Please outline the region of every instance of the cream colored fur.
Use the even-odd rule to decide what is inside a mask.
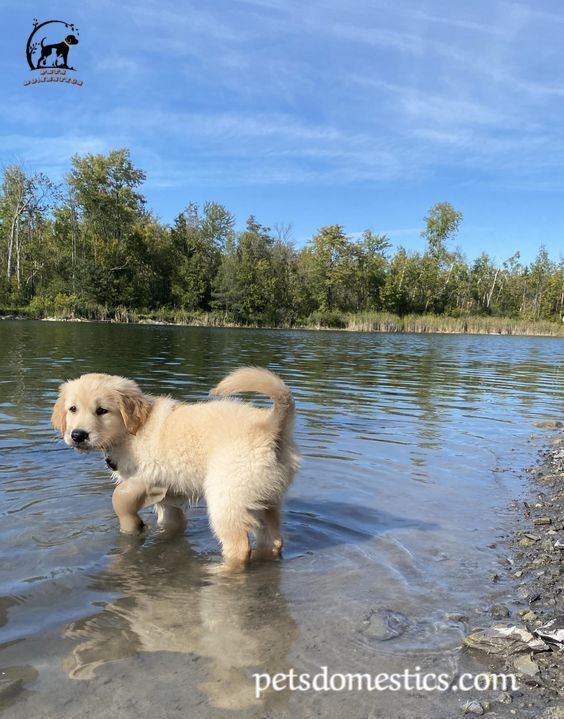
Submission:
[[[298,467],[299,460],[292,433],[294,408],[290,391],[280,378],[266,369],[248,367],[236,370],[224,379],[210,394],[227,395],[243,391],[254,391],[268,395],[274,402],[272,409],[261,409],[243,401],[222,399],[193,404],[182,403],[169,398],[143,394],[135,382],[121,377],[102,374],[88,374],[63,384],[52,414],[53,425],[61,432],[66,443],[82,451],[101,450],[118,469],[113,473],[118,484],[113,497],[113,505],[124,532],[138,531],[143,525],[137,512],[144,506],[156,504],[159,525],[183,525],[182,504],[202,497],[206,499],[211,527],[222,545],[225,566],[231,569],[245,566],[250,558],[249,531],[256,535],[255,557],[262,558],[279,558],[281,550],[280,517],[281,503]],[[88,433],[87,439],[77,445],[72,436],[74,430]]]

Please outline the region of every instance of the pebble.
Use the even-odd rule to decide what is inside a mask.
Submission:
[[[375,609],[370,612],[364,621],[363,634],[369,638],[381,641],[386,641],[400,636],[405,632],[409,625],[409,620],[407,616],[399,612],[386,609]]]
[[[500,692],[494,699],[497,703],[508,704],[512,703],[513,700],[511,695],[507,692]]]
[[[564,719],[564,705],[560,704],[552,707],[548,707],[543,713],[539,719]]]
[[[466,703],[463,708],[464,714],[469,714],[482,715],[485,713],[485,709],[482,704],[482,703],[476,700],[471,700]]]
[[[552,619],[542,626],[537,629],[535,633],[544,640],[564,646],[564,615],[561,615]]]
[[[491,616],[495,619],[500,619],[508,617],[511,614],[507,606],[500,604],[496,604],[491,606],[489,610]]]
[[[537,675],[540,671],[538,664],[533,660],[532,660],[530,656],[525,654],[516,657],[513,661],[513,665],[517,671],[528,676],[533,676]]]
[[[469,648],[479,650],[489,654],[494,654],[505,656],[524,651],[546,651],[550,649],[545,642],[532,634],[525,628],[514,626],[507,627],[492,627],[488,629],[476,629],[463,639],[463,644]]]
[[[446,619],[450,621],[462,622],[463,623],[468,621],[468,617],[466,615],[459,613],[447,613],[446,615]]]
[[[545,517],[540,517],[533,520],[533,525],[536,526],[550,525],[552,522],[551,518]]]

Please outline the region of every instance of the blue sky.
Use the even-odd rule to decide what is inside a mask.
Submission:
[[[190,201],[216,200],[228,206],[241,226],[251,212],[264,224],[291,223],[295,242],[301,246],[322,224],[341,223],[351,235],[369,227],[410,249],[421,249],[422,218],[433,203],[447,199],[465,214],[464,223],[456,242],[471,259],[483,250],[502,260],[518,249],[528,261],[543,242],[555,259],[564,251],[564,8],[560,2],[403,0],[309,1],[285,0],[140,0],[63,2],[2,0],[3,58],[0,112],[0,165],[16,161],[60,179],[67,170],[72,153],[105,152],[116,147],[129,146],[134,161],[147,172],[147,203],[168,223]],[[30,76],[24,53],[33,18],[70,20],[80,27],[80,45],[70,52],[84,86],[22,86]]]

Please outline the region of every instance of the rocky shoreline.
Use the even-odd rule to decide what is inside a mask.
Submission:
[[[494,717],[518,717],[522,719],[564,719],[564,434],[560,421],[538,422],[537,427],[557,431],[549,446],[541,451],[539,463],[528,470],[532,485],[525,499],[513,502],[517,517],[516,531],[504,540],[506,553],[503,572],[508,574],[511,601],[491,607],[490,616],[496,621],[490,626],[473,629],[463,641],[467,651],[481,662],[487,661],[489,671],[512,673],[517,676],[519,687],[518,691],[497,693],[490,702],[476,698],[466,704],[463,711],[468,715],[488,715]],[[491,579],[495,582],[504,578],[496,576]]]

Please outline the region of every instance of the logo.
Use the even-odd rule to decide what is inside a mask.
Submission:
[[[33,29],[26,43],[26,57],[30,70],[39,71],[40,76],[24,82],[25,86],[47,82],[61,82],[81,86],[84,81],[73,78],[66,73],[70,71],[76,72],[76,68],[69,64],[74,56],[74,51],[79,42],[79,30],[74,24],[59,20],[50,20],[40,23],[34,18]]]

